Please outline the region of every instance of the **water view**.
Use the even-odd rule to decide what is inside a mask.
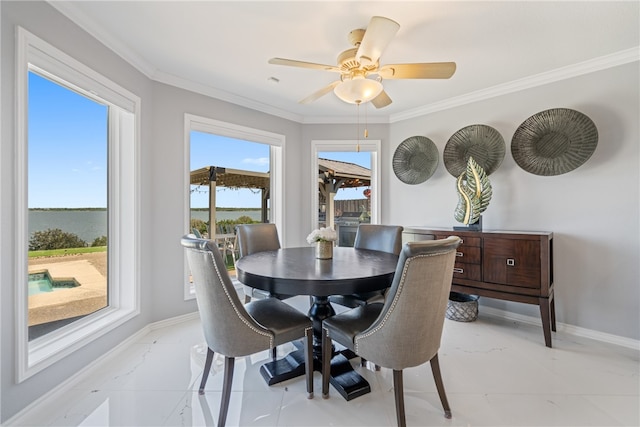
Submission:
[[[53,209],[44,210],[36,209],[30,209],[28,218],[29,222],[29,233],[30,237],[34,232],[58,228],[66,232],[75,234],[83,240],[90,243],[96,238],[107,235],[107,213],[106,209],[79,210],[71,209],[67,210]],[[220,210],[216,212],[216,221],[237,219],[241,216],[248,216],[255,221],[260,221],[261,214],[259,209],[240,209],[236,210]],[[208,221],[208,210],[193,209],[191,212],[192,218],[200,219],[204,221]]]

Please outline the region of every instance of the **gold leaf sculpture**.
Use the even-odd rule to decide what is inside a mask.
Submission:
[[[477,164],[473,157],[468,158],[466,170],[457,179],[456,183],[459,199],[458,204],[455,210],[454,216],[457,221],[466,225],[478,223],[481,214],[485,211],[488,206],[492,196],[492,188],[489,180],[483,168]]]

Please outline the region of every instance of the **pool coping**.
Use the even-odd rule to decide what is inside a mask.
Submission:
[[[89,314],[107,306],[107,279],[87,260],[81,260],[37,264],[29,267],[29,273],[47,270],[53,280],[73,278],[81,285],[73,288],[59,288],[52,292],[47,292],[29,296],[28,300],[29,326],[36,325]]]

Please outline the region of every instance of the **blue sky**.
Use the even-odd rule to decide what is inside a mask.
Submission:
[[[29,73],[29,115],[28,136],[29,188],[29,208],[56,208],[107,207],[107,106],[100,104],[33,73]],[[233,139],[199,132],[191,132],[191,170],[211,165],[237,169],[265,172],[269,170],[269,145]],[[216,196],[218,207],[260,207],[260,193],[248,189],[236,190],[218,188]],[[370,153],[341,152],[321,153],[321,157],[351,162],[370,168]],[[202,187],[192,192],[191,207],[208,207],[208,187]],[[364,188],[339,191],[335,199],[362,199]]]
[[[29,106],[28,143],[29,181],[28,196],[29,208],[72,207],[107,207],[107,107],[65,88],[33,73],[29,73]]]

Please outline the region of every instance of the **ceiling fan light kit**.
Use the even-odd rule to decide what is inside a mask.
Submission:
[[[338,98],[345,102],[355,104],[360,104],[368,102],[377,97],[382,92],[383,88],[382,84],[376,80],[361,77],[343,81],[334,88],[334,92]]]
[[[399,30],[399,24],[391,19],[379,16],[373,16],[366,30],[358,29],[349,32],[347,39],[354,47],[341,52],[338,57],[336,66],[281,58],[273,58],[269,59],[270,64],[290,66],[340,73],[340,80],[335,81],[320,89],[298,102],[304,104],[312,102],[332,91],[338,98],[347,103],[358,104],[370,102],[377,108],[382,108],[390,104],[392,100],[384,90],[381,79],[446,79],[451,77],[457,68],[455,62],[390,64],[380,66],[379,60],[382,53]]]

